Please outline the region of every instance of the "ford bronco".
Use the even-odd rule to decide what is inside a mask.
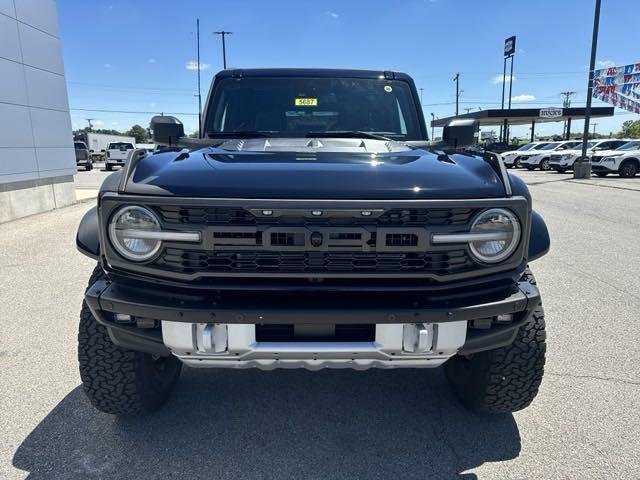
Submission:
[[[475,156],[461,151],[477,138],[477,124],[471,120],[456,119],[443,129],[443,141],[430,142],[414,81],[400,72],[317,69],[231,69],[216,74],[210,90],[198,139],[185,136],[183,124],[174,117],[154,116],[150,126],[155,142],[167,147],[157,154],[136,149],[123,168],[105,179],[95,206],[84,215],[77,233],[77,249],[97,262],[84,297],[79,326],[79,363],[84,392],[98,410],[119,415],[135,415],[157,410],[171,394],[184,364],[191,367],[244,368],[417,368],[442,366],[456,396],[472,410],[491,413],[512,412],[528,406],[539,391],[545,359],[545,326],[540,294],[528,264],[548,252],[549,238],[545,222],[533,209],[528,187],[517,177],[508,174],[498,154]]]

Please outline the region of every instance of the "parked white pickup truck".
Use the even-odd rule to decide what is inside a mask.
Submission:
[[[592,171],[597,175],[603,177],[611,173],[617,173],[624,178],[630,178],[635,176],[640,170],[640,140],[634,140],[626,143],[620,147],[614,150],[602,151],[597,154],[592,156]]]
[[[582,141],[570,150],[566,150],[563,152],[554,153],[551,157],[549,163],[550,168],[559,172],[562,173],[573,169],[574,162],[582,155]],[[587,154],[590,158],[594,155],[598,155],[600,151],[614,150],[620,147],[629,141],[624,139],[602,139],[598,140],[592,140],[587,142]]]
[[[131,150],[136,148],[135,144],[130,142],[112,142],[108,144],[106,151],[105,164],[105,168],[107,171],[111,171],[114,165],[123,166]]]
[[[528,156],[520,161],[520,166],[532,170],[539,168],[542,170],[547,171],[551,169],[549,164],[551,156],[553,153],[571,149],[581,143],[578,141],[562,141],[556,142],[549,143],[543,147],[536,150],[536,153]]]

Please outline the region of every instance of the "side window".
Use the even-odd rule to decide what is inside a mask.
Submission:
[[[612,147],[610,148],[615,149],[616,149],[620,147],[626,143],[627,142],[621,141],[614,141]]]

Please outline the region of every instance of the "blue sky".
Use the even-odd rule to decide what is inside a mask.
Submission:
[[[197,128],[197,113],[195,60],[196,56],[195,19],[200,17],[202,80],[202,92],[205,98],[213,75],[222,68],[220,39],[210,32],[221,29],[234,31],[227,41],[228,66],[242,67],[296,66],[388,69],[408,72],[423,90],[424,115],[448,116],[454,114],[455,87],[452,77],[460,71],[461,85],[461,108],[498,108],[501,96],[502,50],[505,37],[518,35],[514,69],[513,94],[516,106],[561,106],[560,91],[575,90],[574,107],[585,103],[594,0],[398,0],[392,1],[366,0],[332,1],[184,0],[180,2],[160,0],[57,0],[58,9],[73,128],[86,126],[85,118],[94,118],[96,127],[125,130],[135,123],[147,126],[150,114],[112,113],[74,109],[170,112],[178,113],[188,132]],[[599,67],[640,62],[637,33],[626,20],[635,10],[632,0],[603,0],[598,57]],[[600,134],[618,130],[623,120],[640,119],[639,115],[616,109],[616,117],[596,120]],[[538,134],[559,133],[563,127],[560,123],[538,126]],[[528,127],[513,127],[514,135],[528,136]],[[583,128],[575,121],[574,132]]]

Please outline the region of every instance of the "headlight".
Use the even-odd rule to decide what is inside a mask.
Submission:
[[[112,217],[109,226],[109,237],[113,246],[121,255],[129,260],[136,261],[144,261],[150,259],[157,253],[161,246],[162,241],[154,237],[154,232],[160,232],[160,224],[155,214],[146,208],[138,206],[127,206],[118,210]]]
[[[494,233],[500,239],[495,239],[469,242],[469,246],[472,254],[478,261],[485,263],[497,263],[509,257],[517,247],[521,234],[521,229],[520,224],[515,214],[508,210],[497,208],[487,210],[479,214],[474,221],[471,228],[471,233]]]

